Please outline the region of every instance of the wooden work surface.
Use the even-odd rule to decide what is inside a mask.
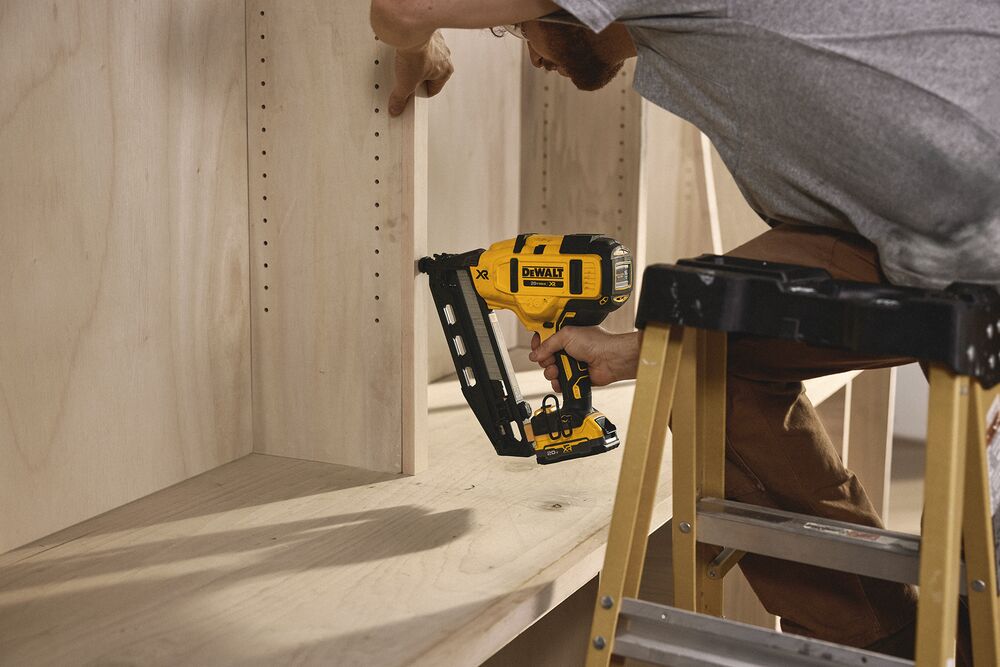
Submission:
[[[430,470],[414,478],[341,466],[253,454],[0,557],[0,664],[199,664],[474,665],[480,663],[593,577],[600,567],[622,451],[542,468],[531,459],[496,458],[463,400],[455,381],[430,386]],[[625,430],[633,385],[595,390],[595,403]],[[661,526],[671,515],[669,467],[664,465],[653,527]],[[536,372],[518,374],[524,395],[536,406],[548,383]]]
[[[254,454],[0,557],[0,664],[200,664],[472,665],[482,661],[591,578],[600,566],[621,451],[543,468],[530,459],[498,459],[476,423],[454,382],[432,386],[430,420],[430,470],[414,478]],[[631,401],[632,385],[596,391],[595,402],[624,426]],[[537,372],[522,383],[529,396],[546,385]],[[668,519],[669,500],[660,500],[656,525]]]

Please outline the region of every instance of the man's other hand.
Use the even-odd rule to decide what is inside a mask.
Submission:
[[[402,113],[421,84],[426,83],[428,96],[435,96],[443,87],[453,72],[449,51],[437,29],[446,28],[479,29],[528,21],[558,10],[558,6],[551,0],[371,0],[370,20],[373,31],[383,42],[397,49],[395,69],[396,81],[389,102],[389,115],[396,116]]]
[[[544,370],[544,377],[551,381],[553,390],[560,391],[555,355],[561,349],[572,357],[588,364],[591,381],[594,386],[601,386],[622,380],[635,379],[642,333],[613,334],[598,326],[592,327],[567,327],[557,332],[543,342],[537,333],[532,337],[529,359],[539,364]]]
[[[426,83],[427,97],[432,97],[440,92],[453,73],[453,68],[450,57],[450,52],[440,31],[435,31],[424,45],[409,49],[398,49],[396,53],[395,66],[395,83],[389,98],[389,112],[392,117],[399,116],[404,110],[421,84]]]

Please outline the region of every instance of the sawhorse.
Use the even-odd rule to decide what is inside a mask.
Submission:
[[[963,540],[975,663],[984,667],[1000,666],[1000,610],[987,458],[987,411],[1000,394],[1000,297],[990,286],[960,285],[938,292],[831,280],[826,271],[711,256],[646,269],[636,325],[644,330],[634,400],[588,649],[587,666],[594,667],[629,657],[666,665],[907,665],[910,661],[721,620],[723,577],[746,551],[891,580],[920,584],[916,654],[917,667],[953,665]],[[779,338],[876,355],[913,357],[930,363],[930,395],[923,538],[725,501],[726,336],[731,333]],[[673,494],[674,608],[637,600],[657,480],[671,413],[673,417]]]

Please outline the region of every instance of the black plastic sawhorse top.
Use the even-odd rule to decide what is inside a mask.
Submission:
[[[635,326],[643,329],[648,321],[705,329],[783,339],[881,356],[908,357],[941,364],[957,374],[972,376],[988,389],[1000,382],[1000,294],[992,286],[957,283],[940,291],[834,280],[826,270],[706,254],[674,265],[651,265],[645,270]]]

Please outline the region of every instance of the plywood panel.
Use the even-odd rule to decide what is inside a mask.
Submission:
[[[598,590],[598,580],[596,576],[483,663],[481,667],[523,667],[527,665],[548,666],[564,666],[581,665],[585,663],[591,623]]]
[[[464,252],[515,236],[518,232],[520,171],[521,83],[520,65],[524,42],[513,37],[497,38],[488,30],[444,30],[445,38],[451,50],[455,71],[443,92],[428,102],[428,247],[431,252]],[[429,374],[432,379],[455,372],[437,316],[428,317]],[[519,325],[514,317],[500,312],[505,340],[510,344],[516,343]]]
[[[416,281],[416,260],[426,252],[426,124],[422,99],[401,118],[390,120],[386,106],[393,70],[392,50],[376,40],[368,25],[369,3],[361,0],[347,2],[251,0],[247,1],[254,398],[254,451],[389,471],[419,468],[426,376],[424,296]]]
[[[728,169],[713,146],[709,153],[710,163],[715,182],[715,189],[718,207],[722,247],[725,253],[743,244],[768,230],[768,226],[758,214],[751,209]]]
[[[716,151],[693,125],[648,102],[643,102],[643,171],[640,195],[640,229],[646,240],[639,245],[645,250],[647,263],[670,262],[708,252],[727,252],[766,231],[768,227],[748,205],[730,173]],[[713,237],[713,217],[717,227]]]
[[[526,55],[523,59],[522,110],[521,231],[557,234],[593,232],[615,237],[633,250],[637,248],[639,178],[642,128],[641,99],[631,86],[634,63],[630,63],[608,86],[597,92],[579,92],[569,80],[555,73],[534,68]],[[604,326],[614,331],[632,331],[636,299],[632,299],[607,319]]]
[[[892,464],[893,426],[896,368],[863,371],[852,383],[850,395],[850,419],[845,441],[849,443],[848,467],[856,474],[884,523],[889,522],[889,486]]]
[[[255,454],[0,558],[0,664],[283,665],[477,665],[594,577],[600,566],[622,450],[552,466],[539,466],[531,459],[498,459],[462,398],[457,380],[440,392],[445,401],[433,403],[429,422],[432,464],[426,474],[411,477]],[[595,389],[596,403],[627,423],[632,384]],[[654,526],[669,518],[670,468],[662,470]]]
[[[642,118],[641,173],[638,208],[638,265],[642,266],[657,263],[672,262],[682,257],[686,248],[678,246],[677,241],[681,225],[695,226],[697,231],[704,232],[702,220],[682,220],[678,217],[681,212],[679,201],[691,177],[686,174],[687,166],[682,150],[683,134],[690,125],[671,113],[644,100],[642,104]]]
[[[9,0],[0,7],[0,150],[5,163],[0,175],[0,462],[0,552],[104,511],[247,453],[251,442],[246,197],[246,154],[243,1],[144,3]]]
[[[680,259],[714,251],[710,213],[710,203],[700,132],[691,124],[648,102],[643,105],[644,119],[642,186],[640,193],[640,233],[646,238],[641,250],[647,263],[671,263]]]

